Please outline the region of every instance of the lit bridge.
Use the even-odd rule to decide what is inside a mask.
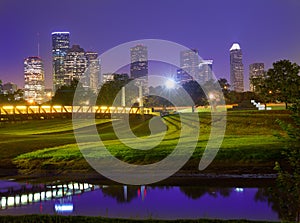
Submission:
[[[58,199],[78,194],[81,194],[85,192],[92,191],[99,188],[98,186],[86,183],[76,183],[73,182],[59,185],[44,184],[32,185],[24,185],[24,184],[19,187],[15,187],[1,188],[0,193],[0,209],[6,209],[12,207],[27,205],[33,203],[50,200],[54,199]]]
[[[119,107],[97,106],[61,106],[55,105],[51,106],[45,105],[40,106],[0,106],[0,121],[8,121],[27,120],[36,119],[40,120],[44,119],[65,118],[72,118],[73,114],[77,118],[95,118],[97,119],[110,118],[113,113],[115,118],[120,118],[126,115],[136,116],[145,115],[152,115],[152,108],[128,107]]]

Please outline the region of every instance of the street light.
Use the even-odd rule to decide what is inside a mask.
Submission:
[[[215,99],[214,94],[213,93],[209,93],[209,99],[211,100]]]
[[[175,81],[171,79],[167,79],[165,83],[166,88],[170,89],[174,89],[176,85],[176,82]]]

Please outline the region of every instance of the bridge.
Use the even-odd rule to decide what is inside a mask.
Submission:
[[[107,185],[98,185],[87,183],[73,182],[69,182],[57,184],[58,183],[42,184],[33,184],[33,185],[25,183],[13,183],[9,185],[11,186],[0,187],[0,214],[2,210],[29,205],[35,203],[39,203],[52,200],[56,200],[54,207],[56,212],[72,212],[73,210],[72,196],[85,193],[86,192],[94,191],[99,189],[103,190],[111,186]],[[147,193],[146,186],[142,185],[137,188],[137,194],[143,201]],[[127,185],[123,185],[123,195],[124,201],[128,201],[128,189]]]
[[[53,184],[48,184],[28,185],[24,184],[18,187],[9,187],[0,189],[0,209],[6,209],[12,207],[16,207],[49,200],[62,198],[94,190],[100,187],[86,183],[69,182],[71,183],[59,184],[61,185]]]
[[[152,115],[152,108],[134,107],[120,107],[98,106],[90,106],[86,105],[80,106],[75,106],[45,105],[39,106],[0,106],[0,121],[7,121],[30,120],[34,119],[41,120],[45,119],[64,118],[72,118],[72,116],[76,115],[76,118],[95,118],[97,119],[110,118],[113,113],[115,117],[121,117],[125,115]]]

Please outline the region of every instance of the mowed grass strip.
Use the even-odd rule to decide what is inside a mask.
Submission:
[[[241,111],[237,112],[228,112],[227,119],[226,133],[221,148],[217,154],[216,161],[241,163],[244,164],[264,162],[272,163],[281,158],[281,150],[284,146],[285,142],[274,135],[283,134],[283,132],[274,120],[279,119],[290,122],[289,113],[285,111]],[[70,126],[64,126],[61,122],[61,128],[57,128],[56,131],[50,129],[46,134],[46,126],[39,125],[39,130],[33,133],[30,129],[26,130],[32,134],[18,136],[15,140],[19,146],[18,151],[14,153],[14,157],[10,156],[1,149],[0,154],[6,154],[6,157],[15,158],[14,163],[24,169],[28,168],[49,167],[49,162],[53,168],[73,168],[89,168],[88,164],[76,165],[83,157],[75,141],[73,133]],[[162,142],[152,149],[147,151],[132,149],[123,144],[116,136],[112,127],[111,122],[103,121],[99,121],[97,128],[101,138],[110,153],[121,160],[131,163],[140,164],[147,164],[156,162],[162,159],[171,153],[177,144],[180,136],[181,125],[181,121],[188,123],[189,119],[181,120],[178,115],[162,118],[167,127],[167,131]],[[198,142],[193,155],[192,160],[199,160],[206,146],[210,131],[210,113],[199,113],[200,123],[200,133]],[[130,123],[133,133],[141,138],[148,137],[150,133],[149,126],[149,120],[135,120]],[[14,137],[8,138],[4,141],[15,148],[15,144],[13,143]],[[30,141],[33,145],[20,145]],[[95,156],[98,157],[102,155],[95,151]],[[93,144],[86,143],[86,149]],[[29,123],[33,127],[39,123]],[[189,137],[183,142],[188,144]],[[58,134],[58,130],[62,130],[63,134]],[[36,135],[38,132],[43,132],[43,135]],[[30,163],[35,163],[34,167],[30,167]],[[12,131],[16,131],[11,125]],[[141,148],[146,145],[140,144]],[[17,124],[18,127],[23,124]]]
[[[33,151],[65,145],[71,144],[75,144],[76,142],[73,132],[72,120],[63,119],[61,120],[35,120],[19,122],[9,123],[0,123],[0,168],[12,168],[16,167],[12,164],[12,160],[19,155]],[[101,123],[105,123],[111,120],[97,120],[97,125],[101,125]],[[85,122],[83,119],[79,126],[83,128],[85,126]]]

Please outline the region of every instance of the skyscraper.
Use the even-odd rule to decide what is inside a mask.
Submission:
[[[230,49],[230,83],[231,81],[232,90],[236,91],[237,92],[243,92],[244,90],[244,67],[242,61],[242,51],[239,44],[238,43],[234,43]]]
[[[254,63],[249,65],[249,79],[251,80],[251,78],[255,78],[259,76],[263,75],[264,71],[264,63]],[[250,91],[254,91],[255,90],[253,84],[252,86],[251,82],[250,80]]]
[[[213,60],[201,60],[199,64],[199,73],[197,78],[196,79],[198,82],[203,83],[207,82],[208,81],[213,78],[212,68],[213,64]]]
[[[64,85],[65,72],[64,67],[64,59],[67,54],[68,51],[70,46],[70,33],[68,32],[52,32],[52,56],[53,76],[53,89],[54,93],[60,86]]]
[[[99,84],[102,80],[100,78],[101,69],[100,64],[100,60],[98,57],[98,53],[90,51],[89,51],[84,55],[86,55],[88,66],[88,68],[86,72],[87,80],[88,83],[90,88],[95,92],[97,91]]]
[[[76,79],[79,80],[82,76],[86,79],[81,80],[83,84],[84,87],[88,87],[89,85],[88,81],[85,76],[84,75],[88,65],[88,61],[86,57],[84,49],[82,48],[78,45],[73,45],[68,51],[63,61],[64,67],[64,84],[67,85],[71,85],[72,80]]]
[[[180,68],[182,69],[189,75],[194,79],[197,79],[199,76],[199,64],[200,60],[199,59],[198,50],[194,49],[190,49],[192,50],[185,50],[180,52]]]
[[[130,48],[130,52],[131,60],[130,70],[131,78],[134,78],[132,79],[148,76],[148,54],[147,47],[143,45],[137,45],[134,47]]]
[[[148,87],[148,51],[146,46],[140,44],[130,48],[131,65],[130,63],[130,72],[131,78],[135,79],[140,78],[138,79],[140,80],[136,81],[136,85],[142,87],[142,94],[146,96],[149,92]]]
[[[24,60],[24,77],[25,81],[24,90],[24,98],[27,102],[32,103],[37,103],[39,104],[43,102],[44,98],[44,88],[45,90],[44,81],[44,72],[43,61],[38,57],[29,57]]]

